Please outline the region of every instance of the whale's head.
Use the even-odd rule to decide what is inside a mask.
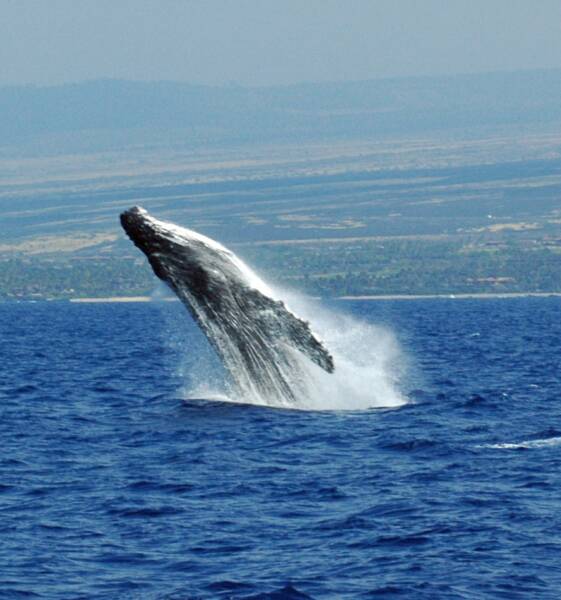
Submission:
[[[153,217],[143,208],[136,206],[123,212],[120,216],[122,226],[131,240],[147,257],[156,275],[176,291],[187,290],[196,298],[217,301],[233,281],[239,286],[253,288],[265,293],[269,292],[265,283],[230,251],[217,242],[196,232]]]
[[[148,256],[160,252],[170,251],[177,247],[193,250],[203,241],[203,236],[195,232],[164,221],[159,220],[151,216],[145,208],[135,206],[121,213],[120,218],[122,226],[134,244]]]

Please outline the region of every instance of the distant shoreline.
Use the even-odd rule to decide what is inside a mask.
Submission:
[[[486,299],[509,298],[532,297],[561,297],[561,292],[514,292],[508,293],[473,293],[441,294],[421,294],[407,295],[403,294],[385,295],[370,295],[348,296],[343,296],[336,298],[337,300],[350,301],[356,301],[361,300],[365,301],[376,300],[407,300],[430,299]]]
[[[450,299],[492,299],[509,298],[532,297],[561,297],[561,292],[513,292],[511,293],[469,293],[447,294],[416,294],[408,295],[404,294],[341,296],[331,299],[341,301],[372,301],[395,300]],[[177,301],[178,299],[173,297],[157,298],[153,298],[149,296],[114,296],[116,297],[90,298],[72,298],[68,301],[72,303],[131,303],[144,302]]]
[[[152,301],[152,298],[148,296],[143,296],[119,297],[115,297],[85,298],[71,298],[68,300],[72,303],[117,303],[144,302],[148,302]]]
[[[163,302],[178,301],[178,299],[174,297],[162,297],[140,296],[116,296],[114,297],[103,297],[95,298],[97,297],[85,298],[70,298],[68,302],[75,303],[126,303],[149,302],[153,301],[158,302],[165,301]]]

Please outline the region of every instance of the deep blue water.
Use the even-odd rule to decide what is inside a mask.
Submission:
[[[202,340],[178,303],[83,305],[60,303],[0,304],[1,375],[0,384],[0,598],[277,598],[561,598],[561,299],[536,299],[396,301],[345,304],[338,306],[371,322],[384,323],[395,332],[415,374],[402,383],[411,403],[398,409],[349,412],[305,412],[200,400],[184,401],[185,378],[203,376],[191,367],[202,351]]]

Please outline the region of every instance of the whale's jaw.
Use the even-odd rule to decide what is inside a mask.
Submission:
[[[238,392],[244,395],[257,396],[264,401],[293,405],[306,391],[308,374],[314,363],[330,374],[334,369],[333,357],[312,332],[309,325],[288,310],[282,301],[275,299],[269,287],[238,257],[219,243],[196,232],[153,218],[142,208],[134,207],[121,214],[121,224],[135,245],[144,252],[157,276],[168,284],[186,306],[221,358]]]

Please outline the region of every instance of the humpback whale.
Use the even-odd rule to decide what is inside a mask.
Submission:
[[[309,323],[296,316],[251,269],[232,252],[219,243],[194,231],[154,218],[144,208],[134,207],[120,214],[122,226],[133,243],[146,255],[154,273],[172,289],[186,307],[220,357],[238,394],[289,406],[294,404],[307,393],[309,375],[314,363],[330,374],[335,370],[334,362],[331,354],[311,330]]]

